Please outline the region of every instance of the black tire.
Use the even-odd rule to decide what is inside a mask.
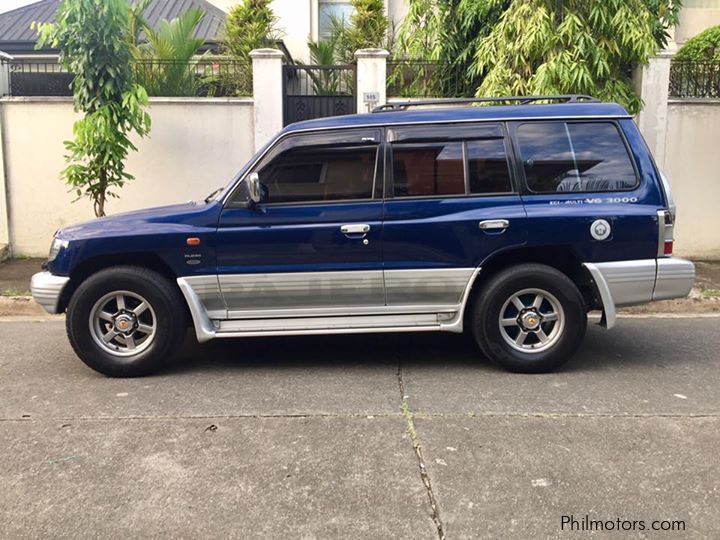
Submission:
[[[474,337],[481,350],[490,360],[509,371],[523,373],[541,373],[556,370],[570,359],[582,342],[587,326],[587,312],[584,300],[576,285],[566,275],[554,268],[540,264],[523,264],[503,271],[492,277],[482,288],[476,297],[471,324]],[[531,323],[535,323],[534,313],[546,311],[551,315],[554,311],[553,302],[560,305],[558,321],[562,320],[562,325],[554,322],[542,322],[537,326],[542,332],[543,338],[548,339],[547,344],[542,343],[537,332],[523,325],[508,324],[506,329],[501,329],[501,312],[505,322],[514,319],[520,321],[524,312]],[[513,295],[528,290],[534,291],[520,297],[522,303],[527,306],[527,312],[511,306]],[[548,293],[542,307],[532,312],[532,300],[537,297],[537,291]],[[507,340],[514,341],[523,332],[527,333],[522,344],[511,345]],[[536,351],[528,351],[528,347],[538,347]],[[526,298],[530,298],[530,305],[526,305]]]
[[[75,352],[87,366],[109,377],[135,377],[147,375],[157,370],[168,360],[172,358],[184,339],[188,320],[186,304],[177,286],[159,273],[146,268],[130,266],[119,266],[100,271],[82,282],[73,295],[67,308],[66,329],[70,342]],[[154,331],[149,344],[140,352],[133,354],[129,350],[127,356],[119,356],[104,349],[96,342],[91,329],[91,314],[100,300],[114,291],[127,291],[143,298],[151,308]]]

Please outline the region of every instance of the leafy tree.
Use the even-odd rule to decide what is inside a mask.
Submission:
[[[249,53],[254,49],[271,46],[279,37],[279,32],[276,27],[277,20],[271,7],[272,0],[243,0],[242,2],[232,7],[226,19],[225,27],[224,46],[227,53],[244,61],[249,61]]]
[[[418,73],[418,80],[414,82],[421,86],[429,84],[443,96],[460,96],[472,94],[480,83],[477,77],[470,72],[479,40],[487,36],[509,4],[510,0],[409,0],[408,12],[398,34],[395,59],[427,60],[438,64],[427,83],[428,74],[423,71]]]
[[[336,44],[338,60],[343,63],[350,63],[354,61],[354,55],[357,50],[368,48],[389,48],[392,38],[390,32],[390,23],[385,13],[383,0],[352,0],[351,3],[354,9],[347,25],[344,21],[333,21],[333,33]]]
[[[120,188],[133,177],[125,171],[124,162],[129,152],[136,149],[129,137],[134,132],[143,137],[150,131],[151,120],[144,108],[148,103],[147,94],[143,88],[133,82],[131,46],[128,40],[129,30],[128,3],[124,0],[63,0],[56,13],[56,23],[38,25],[39,37],[38,48],[48,44],[60,50],[60,61],[68,71],[75,74],[72,84],[76,109],[85,116],[74,124],[74,141],[65,141],[67,166],[61,175],[77,194],[78,199],[84,196],[92,199],[96,216],[104,216],[107,197],[117,197],[113,189]]]
[[[720,25],[709,28],[685,42],[685,43],[673,58],[673,61],[720,61]]]
[[[669,0],[409,0],[409,12],[398,37],[399,51],[396,56],[427,59],[439,63],[440,86],[445,95],[498,95],[564,93],[590,93],[604,99],[619,101],[635,112],[640,109],[641,102],[634,92],[630,77],[632,66],[645,63],[650,55],[667,43],[667,26],[676,23],[681,2]]]
[[[636,95],[631,78],[631,67],[645,63],[656,50],[655,25],[652,14],[643,0],[605,0],[601,1],[571,0],[560,2],[553,0],[513,0],[489,35],[478,44],[471,73],[484,79],[475,94],[479,96],[577,93],[592,95],[608,101],[617,101],[626,106],[631,113],[637,113],[642,107],[641,99]]]
[[[205,43],[204,39],[194,37],[196,31],[206,14],[201,8],[191,8],[178,17],[170,21],[164,20],[160,22],[159,28],[155,30],[142,19],[138,18],[142,30],[146,37],[146,43],[140,44],[135,48],[137,58],[144,61],[137,66],[137,80],[152,96],[196,96],[199,83],[195,67],[198,61],[193,59]]]

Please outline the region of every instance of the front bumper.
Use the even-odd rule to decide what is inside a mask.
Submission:
[[[603,304],[605,326],[609,329],[615,324],[617,307],[635,305],[661,300],[687,297],[693,287],[695,275],[695,267],[691,261],[675,258],[660,258],[655,259],[607,262],[603,263],[588,263],[584,264],[592,276]]]
[[[41,272],[34,275],[31,280],[31,290],[34,300],[44,308],[49,314],[56,314],[59,312],[58,308],[61,295],[65,287],[70,280],[68,277],[56,276],[49,272]]]

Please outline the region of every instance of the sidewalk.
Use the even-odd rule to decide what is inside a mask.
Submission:
[[[665,301],[619,310],[624,313],[720,313],[720,261],[696,261],[696,281],[695,286],[689,298],[676,300]],[[30,297],[30,280],[33,274],[40,271],[44,259],[32,258],[30,259],[17,259],[0,263],[0,316],[42,316],[47,315]]]

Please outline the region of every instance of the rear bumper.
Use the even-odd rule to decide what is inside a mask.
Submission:
[[[44,308],[49,314],[56,314],[59,312],[58,307],[60,297],[65,287],[69,281],[68,277],[57,276],[47,272],[41,272],[34,275],[31,280],[31,290],[34,300]]]
[[[653,301],[686,297],[690,292],[694,283],[695,271],[694,264],[686,260],[674,258],[653,259],[584,264],[592,276],[603,304],[605,326],[610,329],[614,324],[616,316],[615,312],[617,307],[648,303]]]

